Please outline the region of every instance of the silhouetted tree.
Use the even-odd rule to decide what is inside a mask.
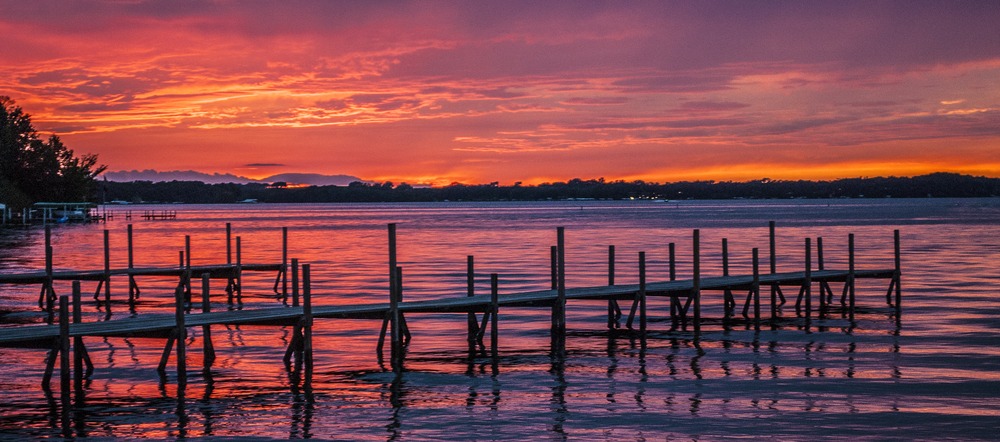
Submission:
[[[10,97],[0,96],[0,200],[15,207],[22,207],[41,200],[58,201],[85,201],[93,198],[96,187],[96,176],[105,170],[106,166],[97,164],[97,156],[88,154],[77,158],[72,150],[66,147],[58,136],[53,135],[43,142],[31,124],[30,117]]]

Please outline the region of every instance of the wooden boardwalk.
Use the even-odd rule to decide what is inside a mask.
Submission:
[[[700,332],[703,320],[701,314],[702,300],[721,301],[726,322],[741,316],[759,328],[765,315],[761,305],[769,307],[771,321],[779,320],[778,308],[786,302],[781,287],[799,288],[795,303],[796,316],[812,319],[814,310],[821,319],[831,312],[836,297],[831,283],[843,283],[839,301],[842,313],[854,320],[856,280],[863,278],[889,280],[884,302],[895,308],[897,322],[901,311],[899,230],[894,233],[895,267],[879,269],[856,269],[853,234],[848,237],[848,269],[825,269],[821,239],[806,239],[803,271],[775,272],[774,226],[771,222],[770,273],[760,272],[758,249],[753,249],[752,274],[730,275],[727,242],[723,240],[723,276],[701,277],[699,230],[694,230],[691,279],[676,279],[674,244],[670,244],[670,280],[647,282],[645,252],[639,252],[639,284],[615,284],[614,247],[609,246],[608,285],[566,288],[565,276],[566,266],[563,228],[557,228],[557,245],[551,248],[551,289],[499,294],[499,275],[492,273],[489,294],[476,294],[473,256],[468,257],[466,293],[443,293],[431,300],[403,301],[402,268],[397,266],[395,224],[389,224],[389,302],[314,306],[309,264],[300,265],[295,258],[286,266],[287,252],[283,244],[283,264],[198,266],[183,265],[176,268],[134,268],[112,270],[107,267],[99,271],[69,272],[58,277],[74,278],[71,309],[69,296],[60,296],[58,324],[9,327],[0,332],[0,347],[49,349],[43,385],[47,389],[59,355],[63,391],[68,390],[71,341],[77,384],[81,385],[84,362],[88,373],[93,369],[82,338],[89,337],[147,337],[167,340],[158,369],[164,374],[170,354],[175,348],[178,382],[186,383],[186,339],[188,327],[202,327],[203,366],[209,369],[215,357],[210,328],[217,325],[293,326],[291,343],[284,351],[284,361],[290,372],[303,373],[307,381],[311,380],[313,323],[315,319],[382,319],[382,325],[375,353],[381,361],[384,341],[389,337],[393,371],[401,371],[404,348],[411,338],[405,315],[454,313],[467,315],[467,338],[470,355],[479,347],[485,351],[484,338],[489,333],[489,347],[495,364],[498,358],[498,314],[501,308],[545,308],[551,310],[552,354],[565,354],[567,302],[606,301],[608,332],[646,335],[648,318],[647,297],[668,298],[670,306],[661,312],[671,319],[671,329]],[[83,323],[80,318],[80,280],[90,277],[104,281],[111,275],[181,275],[174,296],[175,314],[147,314],[129,318]],[[211,311],[209,287],[212,277],[227,277],[246,269],[280,270],[279,278],[290,272],[292,305],[266,308]],[[0,276],[0,282],[51,284],[58,274],[49,268],[43,273]],[[197,306],[191,295],[191,283],[201,277],[201,312],[193,312]],[[618,301],[631,301],[631,308],[621,309]],[[762,300],[762,288],[770,288],[769,299]],[[627,311],[626,330],[620,330]],[[815,267],[812,258],[814,248],[817,256]],[[703,292],[722,292],[710,297]],[[287,231],[283,229],[283,241],[287,241]]]
[[[177,316],[169,314],[150,314],[135,317],[108,321],[70,324],[68,337],[167,337],[177,326]],[[222,311],[202,313],[185,313],[184,325],[189,327],[220,325],[294,325],[303,320],[304,306],[267,308]],[[491,295],[475,295],[470,297],[461,294],[437,299],[399,302],[398,307],[400,313],[482,313],[492,309]],[[59,324],[5,328],[0,336],[0,347],[50,348],[60,335]],[[371,303],[354,305],[313,306],[312,318],[345,319],[383,319],[390,313],[390,303]],[[637,284],[567,288],[565,294],[566,300],[636,300],[640,295],[641,287]],[[540,290],[499,295],[497,307],[549,307],[558,300],[558,290]],[[657,297],[687,298],[693,295],[693,279],[651,283],[645,286],[645,296]],[[729,289],[750,289],[754,282],[753,275],[710,277],[701,280],[701,291],[723,291]],[[807,279],[805,271],[759,275],[759,285],[801,286]],[[847,270],[826,270],[813,272],[810,277],[813,283],[847,281],[851,275]],[[854,278],[871,278],[892,279],[896,269],[854,271]]]

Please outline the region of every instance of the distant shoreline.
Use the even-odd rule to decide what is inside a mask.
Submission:
[[[877,198],[967,198],[1000,196],[1000,179],[948,173],[936,173],[914,177],[888,177],[844,179],[829,181],[789,181],[764,179],[744,182],[697,181],[693,182],[659,183],[572,179],[568,182],[546,183],[532,186],[487,184],[471,185],[457,183],[442,187],[415,187],[405,184],[354,182],[346,186],[317,186],[289,187],[282,185],[256,183],[244,184],[210,184],[194,181],[145,182],[101,182],[96,200],[150,204],[156,201],[195,204],[228,204],[244,202],[277,203],[398,202],[466,201],[550,201],[625,200],[634,199],[664,201],[691,200]]]

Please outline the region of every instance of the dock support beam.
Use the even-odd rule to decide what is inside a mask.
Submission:
[[[735,312],[736,303],[732,291],[730,287],[726,287],[724,290],[724,316],[727,321]],[[722,242],[722,263],[723,277],[729,277],[729,260],[728,239],[723,237]]]
[[[70,389],[71,385],[70,362],[69,314],[69,301],[68,296],[62,295],[59,300],[60,307],[59,322],[60,335],[59,340],[60,366],[60,393],[62,409],[61,418],[64,435],[68,435],[70,430],[70,418],[71,402]]]
[[[696,228],[693,232],[693,286],[691,295],[693,298],[694,307],[693,320],[695,332],[700,332],[701,312],[700,289],[700,231]]]
[[[53,271],[53,249],[51,243],[51,227],[46,225],[44,234],[45,250],[45,270],[46,278],[40,291],[38,303],[39,307],[50,313],[48,322],[51,324],[54,318],[53,317],[55,297]]]
[[[805,317],[810,318],[812,311],[812,295],[811,291],[812,281],[811,275],[812,261],[812,251],[811,238],[805,238],[805,259],[804,280],[798,295],[796,305],[796,310],[800,311],[801,304],[804,299],[805,307]]]
[[[556,285],[557,297],[552,306],[551,317],[551,350],[553,355],[560,356],[565,354],[565,342],[566,320],[565,311],[566,307],[565,260],[565,244],[564,227],[557,227],[556,266],[556,277],[555,281]]]
[[[619,321],[622,315],[620,307],[616,299],[610,298],[608,300],[608,312],[607,325],[609,330],[613,330],[619,327]],[[608,286],[615,286],[615,245],[609,245],[608,250]]]
[[[389,316],[391,328],[390,332],[391,356],[391,365],[393,371],[399,373],[403,370],[402,357],[403,350],[402,343],[401,316],[399,310],[399,305],[397,294],[398,286],[397,275],[397,253],[396,224],[391,222],[388,226],[388,239],[389,269],[390,285],[389,289],[390,307]]]
[[[302,266],[303,302],[303,316],[302,320],[303,338],[303,355],[305,370],[304,382],[307,388],[311,388],[313,365],[313,345],[312,332],[313,320],[311,296],[311,279],[310,264],[305,264]]]
[[[175,292],[175,327],[168,339],[159,364],[157,370],[161,376],[165,376],[166,367],[171,350],[176,342],[176,356],[178,384],[180,388],[186,385],[186,337],[185,317],[184,313],[185,309],[185,291],[183,286],[179,285]],[[191,276],[188,274],[188,281]]]
[[[476,341],[476,337],[478,333],[478,319],[475,312],[469,311],[467,314],[467,335],[468,349],[471,356],[475,351]],[[473,297],[475,293],[474,257],[471,255],[467,255],[467,297]]]
[[[672,294],[670,296],[670,306],[671,330],[676,330],[679,325],[679,321],[681,314],[681,306],[679,297]],[[668,244],[669,276],[670,281],[676,281],[676,244],[672,242]]]
[[[135,279],[135,275],[131,274],[134,267],[134,256],[133,233],[133,225],[128,223],[127,230],[127,239],[128,265],[129,273],[128,277],[129,281],[129,301],[132,305],[140,295],[140,290]]]
[[[82,393],[83,387],[83,378],[90,376],[93,371],[94,366],[87,350],[84,344],[82,336],[78,336],[74,338],[73,348],[74,352],[74,389],[78,394]],[[78,324],[82,322],[81,299],[81,289],[79,281],[74,281],[72,286],[73,323]],[[84,365],[86,365],[86,373],[84,373]]]
[[[209,370],[216,357],[211,335],[211,328],[210,324],[206,324],[202,327],[203,343],[203,367],[205,371]],[[202,273],[202,313],[208,313],[211,311],[210,300],[210,273]]]
[[[776,248],[776,226],[775,221],[769,221],[769,253],[770,273],[773,274],[777,273]],[[786,300],[779,284],[775,283],[770,285],[771,297],[771,314],[772,318],[777,317],[777,309],[779,305],[784,305]]]
[[[490,306],[491,326],[490,336],[491,346],[491,354],[494,364],[496,364],[498,360],[498,312],[499,308],[498,295],[498,273],[491,273],[491,302]]]
[[[282,295],[287,299],[288,287],[287,273],[288,257],[288,228],[283,226],[282,230],[283,234],[282,235]]]
[[[752,255],[753,281],[752,283],[751,289],[754,305],[754,321],[756,329],[760,327],[761,312],[760,311],[760,288],[759,255],[759,248],[752,248]]]
[[[900,232],[897,228],[894,232],[894,270],[892,280],[886,297],[888,305],[894,305],[898,317],[901,312],[901,289],[900,285],[901,275],[901,261],[900,238]],[[894,302],[892,300],[894,294]]]
[[[644,251],[640,251],[638,256],[639,264],[639,291],[638,295],[639,305],[639,312],[640,334],[645,337],[647,325],[646,284],[646,255]]]
[[[847,298],[849,319],[852,323],[854,321],[855,299],[855,238],[853,233],[848,235],[848,264],[849,266],[848,275],[845,282],[845,289],[841,299],[841,304],[843,305],[845,301],[845,295]]]

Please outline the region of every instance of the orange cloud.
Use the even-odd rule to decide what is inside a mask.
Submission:
[[[335,4],[307,1],[295,8],[268,4],[178,4],[97,2],[86,8],[54,8],[42,2],[8,4],[0,28],[7,37],[0,90],[18,101],[41,130],[56,132],[77,152],[97,153],[112,170],[145,169],[235,172],[248,163],[282,164],[272,172],[346,173],[369,179],[416,183],[550,181],[580,177],[633,178],[657,181],[682,179],[825,178],[864,175],[906,175],[941,170],[1000,176],[995,157],[1000,138],[1000,42],[996,37],[997,9],[972,4],[965,8],[889,2],[870,7],[862,21],[854,9],[840,4],[808,4],[792,12],[764,2],[735,9],[723,2],[609,5],[550,2],[508,8],[490,4]]]

